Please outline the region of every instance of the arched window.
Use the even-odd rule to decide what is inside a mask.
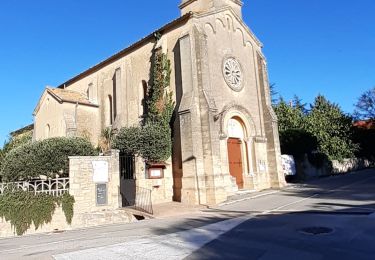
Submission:
[[[117,95],[119,94],[119,90],[121,86],[121,69],[119,68],[117,68],[113,77],[113,102],[112,100],[113,106],[113,121],[115,121],[118,113],[118,106],[119,104]]]
[[[113,123],[113,102],[112,97],[110,94],[108,97],[108,125],[112,125]]]
[[[87,98],[90,100],[88,101],[93,101],[93,85],[91,82],[88,86],[87,91],[86,90]]]
[[[50,126],[48,123],[45,127],[45,137],[47,140],[50,136]]]
[[[148,92],[148,85],[146,81],[144,80],[142,80],[142,98],[141,103],[143,108],[142,115],[143,116],[145,116],[147,113],[147,104],[146,104]]]

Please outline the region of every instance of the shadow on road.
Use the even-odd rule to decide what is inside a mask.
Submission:
[[[248,220],[226,233],[219,236],[189,256],[188,259],[258,259],[262,257],[266,259],[338,259],[373,259],[375,239],[375,219],[374,215],[375,209],[375,169],[371,169],[352,174],[316,180],[305,184],[286,189],[276,196],[287,196],[294,197],[298,200],[308,199],[308,204],[298,210],[278,210],[261,212],[251,210],[251,205],[256,200],[248,200],[249,209],[229,210],[218,208],[205,211],[208,216],[187,219],[167,228],[152,227],[152,233],[159,235],[178,232],[201,227],[210,224],[242,216],[249,216]],[[301,230],[331,230],[327,233],[321,232],[306,233]],[[189,237],[186,243],[195,243]],[[277,198],[274,194],[272,199]]]

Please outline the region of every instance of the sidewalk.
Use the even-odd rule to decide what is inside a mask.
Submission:
[[[153,205],[154,213],[152,216],[154,218],[165,218],[177,216],[189,215],[201,213],[207,213],[207,210],[217,207],[228,205],[247,200],[255,199],[261,197],[279,193],[282,189],[277,190],[273,189],[267,189],[269,190],[257,191],[251,191],[245,190],[237,192],[235,195],[229,197],[226,201],[216,205],[212,205],[212,207],[203,205],[187,205],[182,203],[176,202],[171,202]],[[289,188],[292,187],[288,185],[287,187]]]
[[[153,217],[156,218],[166,218],[176,216],[188,215],[193,214],[199,213],[203,210],[207,208],[206,206],[202,205],[189,205],[177,202],[167,202],[169,203],[165,203],[157,204],[153,205],[153,210],[154,212]]]
[[[281,189],[276,189],[278,190],[272,189],[266,189],[268,190],[256,191],[240,191],[238,192],[234,195],[229,197],[227,201],[224,202],[217,205],[218,207],[228,205],[235,203],[247,200],[249,200],[265,196],[274,194],[278,193],[283,190]]]

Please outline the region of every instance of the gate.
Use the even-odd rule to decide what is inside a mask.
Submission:
[[[122,206],[132,208],[146,213],[153,214],[152,200],[151,195],[151,190],[137,186],[136,184],[135,163],[135,156],[126,154],[120,153],[120,188],[122,199]]]
[[[135,171],[135,158],[133,155],[121,154],[120,155],[120,174],[121,178],[127,180],[131,180],[135,179],[134,173]]]

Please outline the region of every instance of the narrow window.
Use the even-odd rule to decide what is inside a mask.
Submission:
[[[117,108],[118,104],[118,100],[117,97],[118,91],[120,87],[121,77],[121,69],[119,68],[117,69],[116,70],[113,79],[113,116],[113,120],[115,120],[117,116],[118,112]]]
[[[108,97],[108,113],[109,111],[108,117],[109,121],[109,125],[112,125],[113,123],[113,102],[112,97],[110,94]]]
[[[89,101],[93,101],[93,85],[91,82],[88,86],[86,94],[87,94],[87,99],[88,97]]]
[[[144,80],[142,80],[142,96],[143,94],[141,102],[143,108],[142,115],[144,118],[147,113],[147,104],[146,104],[148,93],[148,86],[146,81]]]
[[[50,126],[48,123],[45,127],[45,137],[47,140],[50,136]]]

